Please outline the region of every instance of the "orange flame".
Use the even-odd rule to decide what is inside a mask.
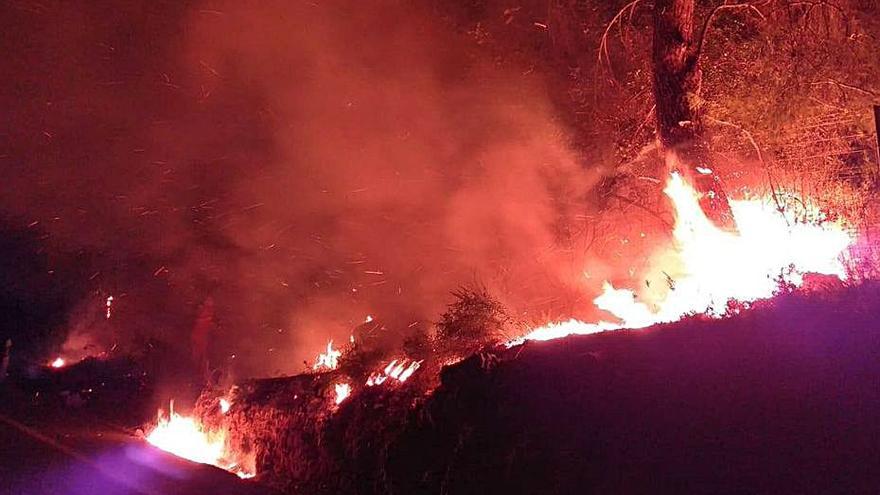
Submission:
[[[605,283],[602,294],[594,300],[595,306],[618,318],[617,322],[586,323],[576,320],[550,324],[534,329],[524,337],[507,343],[511,346],[526,340],[548,340],[574,334],[587,334],[623,328],[642,328],[658,323],[676,321],[688,314],[702,313],[715,317],[723,316],[730,301],[746,303],[771,297],[783,282],[797,287],[803,284],[803,274],[812,273],[835,276],[842,280],[847,278],[841,258],[853,241],[841,222],[829,222],[816,208],[807,212],[812,222],[792,222],[768,199],[733,200],[729,202],[739,232],[729,232],[718,228],[706,217],[699,204],[700,195],[678,173],[672,173],[664,190],[674,206],[676,221],[673,232],[674,246],[656,253],[650,260],[650,273],[664,275],[666,283],[656,283],[640,294]]]
[[[336,383],[335,386],[335,404],[338,405],[340,404],[349,397],[352,391],[351,385],[347,383]]]
[[[320,369],[332,370],[338,368],[339,360],[343,352],[332,348],[332,340],[330,340],[327,345],[326,352],[320,353],[317,357],[314,365],[313,366],[313,370],[322,370]]]
[[[418,370],[421,365],[422,361],[410,361],[406,359],[400,360],[394,359],[380,372],[375,372],[370,375],[366,381],[366,385],[371,386],[380,385],[390,378],[399,383],[403,383]]]
[[[739,232],[729,232],[718,228],[706,217],[699,204],[700,195],[680,175],[672,173],[664,191],[674,205],[676,220],[673,232],[674,245],[651,256],[649,273],[663,273],[666,283],[659,283],[639,292],[604,283],[602,294],[594,299],[596,307],[614,316],[616,320],[591,323],[574,320],[551,323],[533,330],[524,337],[507,343],[512,346],[527,340],[549,340],[573,334],[586,334],[625,328],[643,328],[657,323],[675,321],[690,313],[704,313],[718,318],[723,315],[729,301],[748,302],[770,297],[777,291],[781,281],[799,287],[806,272],[846,278],[841,256],[853,241],[842,224],[829,222],[817,211],[811,211],[812,223],[792,223],[768,200],[741,200],[729,202]],[[220,467],[245,478],[254,476],[253,458],[241,462],[237,454],[228,450],[225,431],[208,431],[195,419],[176,414],[172,411],[166,418],[160,415],[156,426],[147,436],[147,442],[183,458]],[[367,378],[366,386],[406,382],[419,368],[423,362],[396,358]],[[323,353],[319,354],[312,369],[337,369],[342,352],[333,348],[331,339]],[[335,404],[339,405],[352,394],[352,385],[341,382],[334,385]],[[227,413],[232,404],[225,397],[218,402],[222,414]],[[59,358],[52,362],[53,367],[64,366],[64,360]]]
[[[172,410],[168,416],[164,416],[159,412],[156,426],[146,435],[146,440],[151,444],[174,455],[194,462],[212,465],[236,474],[241,478],[251,478],[255,476],[254,462],[252,458],[242,460],[226,447],[226,431],[208,431],[194,418],[177,414]]]

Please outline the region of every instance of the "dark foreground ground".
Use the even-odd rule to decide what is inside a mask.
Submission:
[[[7,416],[0,416],[0,493],[26,495],[63,495],[98,494],[105,495],[178,494],[184,495],[223,494],[237,495],[267,493],[267,490],[238,480],[235,476],[218,469],[185,461],[163,453],[125,432],[103,424],[84,425],[77,421],[65,424],[41,424],[29,426]]]
[[[138,436],[138,427],[151,420],[155,413],[155,405],[151,403],[153,381],[138,362],[123,358],[112,360],[90,360],[58,370],[39,368],[18,369],[0,387],[0,494],[33,495],[137,495],[266,494],[268,490],[251,482],[243,482],[233,475],[222,470],[182,460],[152,447]]]
[[[529,346],[516,358],[473,380],[478,371],[464,369],[447,377],[447,384],[424,410],[430,419],[411,426],[392,452],[392,465],[402,494],[428,486],[455,493],[495,491],[509,493],[880,493],[880,299],[876,287],[822,296],[789,296],[737,318],[721,321],[694,320],[640,332],[612,333]]]
[[[880,494],[880,288],[868,286],[819,294],[783,296],[734,318],[714,322],[697,318],[648,330],[614,332],[491,351],[443,369],[440,384],[427,396],[417,376],[400,388],[374,387],[359,390],[336,410],[326,407],[325,393],[339,377],[332,373],[243,383],[230,414],[205,420],[225,422],[239,441],[256,449],[259,481],[294,494],[488,494],[639,494],[678,493],[735,494]],[[36,425],[38,436],[3,417],[0,421],[0,488],[6,493],[98,493],[227,494],[265,492],[258,484],[242,483],[227,473],[163,456],[127,434],[87,418]],[[210,404],[210,392],[201,401]]]
[[[441,383],[428,398],[419,391],[417,382],[393,391],[364,388],[320,422],[292,397],[303,397],[309,387],[327,387],[328,379],[255,382],[242,388],[237,407],[224,419],[249,443],[257,446],[257,468],[264,480],[295,493],[413,494],[417,493],[596,494],[694,493],[717,494],[880,493],[880,291],[875,285],[820,294],[783,296],[734,318],[718,321],[697,318],[648,330],[615,332],[526,345],[476,356],[443,370]]]

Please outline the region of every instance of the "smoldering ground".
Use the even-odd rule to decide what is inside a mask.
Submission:
[[[89,2],[17,2],[3,8],[6,83],[0,93],[6,116],[2,124],[4,182],[0,198],[5,224],[37,239],[34,247],[46,257],[33,272],[55,271],[78,297],[61,305],[65,316],[50,326],[61,335],[86,333],[101,346],[159,340],[187,349],[199,315],[211,319],[209,350],[214,363],[229,362],[244,376],[300,371],[329,338],[345,341],[351,329],[372,314],[394,331],[434,322],[458,285],[483,284],[519,317],[582,311],[592,295],[583,278],[590,191],[600,177],[595,164],[582,163],[568,144],[570,135],[556,120],[539,76],[500,70],[419,5],[391,0],[375,2],[119,2],[110,8]],[[113,318],[102,318],[107,295],[115,295]]]

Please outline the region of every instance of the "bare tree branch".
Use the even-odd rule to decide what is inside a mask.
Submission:
[[[674,229],[674,225],[665,219],[657,212],[646,206],[618,193],[610,193],[609,197],[613,198],[642,210],[649,214],[662,224],[665,228],[663,232],[669,235]]]
[[[630,19],[632,16],[636,7],[641,0],[632,0],[621,9],[612,19],[606,27],[600,40],[600,43],[598,51],[598,65],[602,67],[603,54],[609,70],[613,76],[613,71],[611,67],[610,58],[608,52],[607,39],[610,31],[614,24],[620,21],[628,9],[630,10]]]
[[[779,212],[783,213],[783,208],[777,194],[775,184],[762,152],[751,132],[739,125],[712,117],[707,115],[708,119],[716,123],[732,127],[744,134],[753,147],[762,166],[765,171],[771,190],[774,201]],[[788,224],[789,221],[783,216]]]
[[[694,63],[698,63],[701,55],[703,51],[708,34],[713,24],[715,17],[723,10],[746,9],[754,13],[763,20],[766,20],[765,16],[757,7],[757,5],[766,5],[770,0],[758,3],[745,2],[739,3],[727,3],[727,0],[724,0],[724,3],[715,7],[707,16],[703,25],[700,36],[697,42],[697,46],[694,52]]]
[[[708,119],[716,123],[732,127],[738,130],[746,136],[755,151],[758,158],[762,165],[766,167],[766,163],[763,157],[761,150],[753,136],[748,130],[739,125],[726,121],[715,118],[707,115]]]
[[[656,109],[656,103],[650,109],[646,115],[643,121],[634,132],[631,140],[634,141],[638,136],[642,129],[646,127],[650,121],[652,116],[653,116]]]
[[[843,88],[852,90],[874,97],[880,97],[880,93],[875,91],[848,84],[832,78],[822,81],[811,82],[811,86],[816,86],[826,84],[830,84],[838,86],[839,88]]]

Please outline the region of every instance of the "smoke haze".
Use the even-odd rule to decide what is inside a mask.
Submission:
[[[215,327],[208,347],[214,362],[232,360],[241,375],[299,372],[329,338],[344,342],[352,328],[372,314],[394,332],[435,321],[458,285],[482,284],[519,316],[536,318],[590,300],[581,277],[587,195],[600,176],[570,150],[565,129],[557,124],[538,77],[501,71],[441,25],[432,13],[404,2],[127,2],[108,9],[89,2],[12,3],[2,17],[8,79],[0,96],[6,118],[1,125],[3,178],[0,206],[7,225],[34,233],[48,266],[75,278],[79,297],[61,326],[80,337],[92,331],[103,346],[118,340],[141,342],[153,337],[187,347],[196,318],[210,306]],[[102,318],[107,295],[114,295],[114,317]]]

